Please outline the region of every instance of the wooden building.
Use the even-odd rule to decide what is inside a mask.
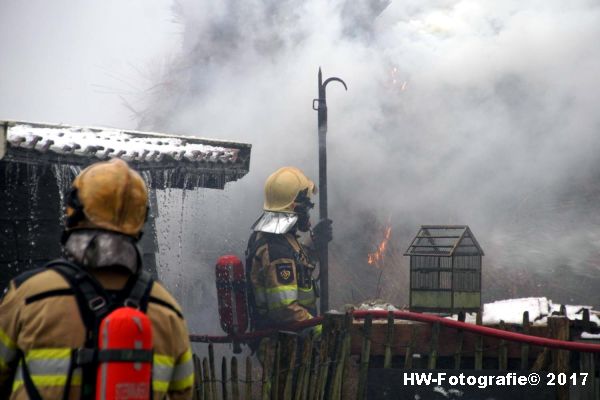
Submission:
[[[63,228],[63,197],[75,177],[83,168],[92,163],[116,157],[124,159],[141,174],[150,189],[150,213],[141,243],[145,268],[155,273],[157,244],[155,232],[155,219],[158,214],[155,189],[176,188],[190,189],[197,188],[223,189],[226,183],[240,179],[249,171],[251,144],[212,140],[188,136],[180,136],[102,128],[87,128],[0,120],[0,292],[13,277],[25,269],[40,266],[52,259],[59,257],[61,252],[60,239]]]

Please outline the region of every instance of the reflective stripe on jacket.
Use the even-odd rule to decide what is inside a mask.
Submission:
[[[72,349],[68,348],[46,348],[44,349],[33,349],[24,354],[24,358],[33,382],[37,388],[50,387],[57,387],[61,389],[66,385],[70,365]],[[24,385],[22,370],[22,366],[23,360],[20,360],[11,391],[15,392]],[[81,369],[74,369],[72,377],[72,385],[81,385]]]
[[[4,369],[4,371],[8,370],[10,364],[14,362],[17,356],[17,348],[16,344],[4,330],[0,326],[0,375]]]
[[[312,319],[316,311],[316,296],[312,278],[314,265],[308,257],[306,252],[296,237],[290,233],[279,235],[274,234],[258,233],[256,240],[263,244],[258,246],[252,258],[252,265],[250,271],[250,277],[256,308],[261,318],[260,326],[265,326]]]
[[[194,374],[194,366],[191,351],[188,349],[184,354],[177,359],[164,355],[155,355],[153,365],[153,387],[154,391],[163,392],[183,390],[187,388],[191,388],[193,384]]]
[[[21,283],[16,279],[11,282],[9,289],[0,305],[0,396],[12,392],[10,399],[27,399],[21,368],[16,364],[19,349],[22,353],[33,382],[44,399],[62,398],[70,362],[72,349],[81,348],[84,343],[85,329],[80,317],[79,310],[74,296],[68,292],[69,284],[56,272],[48,269],[38,273]],[[153,334],[153,399],[188,399],[192,399],[193,367],[186,323],[181,316],[181,310],[175,299],[156,281],[149,296],[157,300],[148,304],[147,314],[152,324]],[[97,270],[93,274],[107,290],[119,290],[125,285],[128,276],[109,270]],[[80,399],[81,371],[75,368],[71,380],[70,399]]]

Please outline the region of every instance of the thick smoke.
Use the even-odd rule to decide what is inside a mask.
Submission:
[[[329,123],[329,209],[335,226],[331,253],[332,305],[337,306],[378,296],[399,304],[407,303],[407,259],[401,255],[421,224],[469,224],[484,250],[484,300],[513,296],[544,295],[561,302],[600,305],[598,291],[600,257],[598,163],[600,117],[596,110],[600,94],[600,8],[596,1],[494,1],[263,0],[176,0],[170,9],[162,2],[101,2],[90,8],[63,1],[25,7],[12,0],[0,5],[0,43],[5,56],[0,61],[0,117],[88,125],[136,126],[144,129],[253,143],[251,173],[222,191],[200,190],[185,193],[175,190],[158,193],[161,277],[188,312],[192,332],[218,333],[213,268],[216,257],[227,252],[242,257],[251,224],[260,214],[264,179],[281,165],[296,165],[317,179],[316,114],[311,108],[319,65],[326,76],[339,76],[349,84],[348,93],[335,83],[328,87]],[[367,254],[375,250],[388,223],[393,227],[388,253],[379,270],[367,263]],[[115,105],[123,98],[129,108]],[[180,42],[173,40],[175,32],[181,32]]]
[[[242,256],[249,225],[260,213],[263,179],[283,164],[296,165],[317,178],[316,114],[310,107],[316,92],[316,71],[322,65],[325,77],[340,76],[350,85],[348,93],[334,83],[328,87],[330,212],[335,222],[335,241],[332,247],[333,303],[339,305],[381,295],[397,303],[407,302],[406,259],[401,255],[420,224],[469,224],[485,251],[484,297],[545,295],[559,301],[600,304],[593,283],[581,290],[580,278],[598,282],[598,164],[600,118],[594,109],[600,97],[600,48],[595,44],[600,34],[600,7],[589,1],[480,2],[476,1],[410,2],[353,1],[226,1],[218,3],[180,0],[175,9],[183,30],[183,56],[164,79],[170,84],[157,92],[140,125],[145,128],[246,141],[253,144],[251,172],[239,183],[231,184],[223,195],[187,194],[183,232],[205,257],[194,258],[194,276],[206,281],[204,300],[214,299],[211,267],[220,252],[230,251]],[[379,272],[366,264],[367,253],[374,250],[389,219],[393,228],[390,254],[384,268],[383,288],[376,289]]]

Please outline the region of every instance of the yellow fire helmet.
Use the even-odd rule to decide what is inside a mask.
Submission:
[[[91,165],[82,171],[73,181],[72,190],[67,201],[66,213],[67,217],[66,225],[67,230],[91,228],[98,228],[116,232],[138,238],[146,220],[148,197],[148,191],[142,178],[135,170],[131,169],[125,161],[116,158],[106,162],[99,162]]]
[[[294,202],[300,192],[308,188],[308,196],[317,192],[314,182],[307,178],[301,170],[295,167],[286,166],[279,169],[269,176],[266,181],[264,190],[265,194],[264,211],[283,212],[293,212],[295,206]]]

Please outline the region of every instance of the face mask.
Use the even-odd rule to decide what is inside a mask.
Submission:
[[[308,193],[308,188],[299,193],[295,201],[296,205],[294,209],[298,216],[298,228],[301,232],[305,232],[309,231],[311,226],[309,212],[314,206],[314,203],[311,202]]]

